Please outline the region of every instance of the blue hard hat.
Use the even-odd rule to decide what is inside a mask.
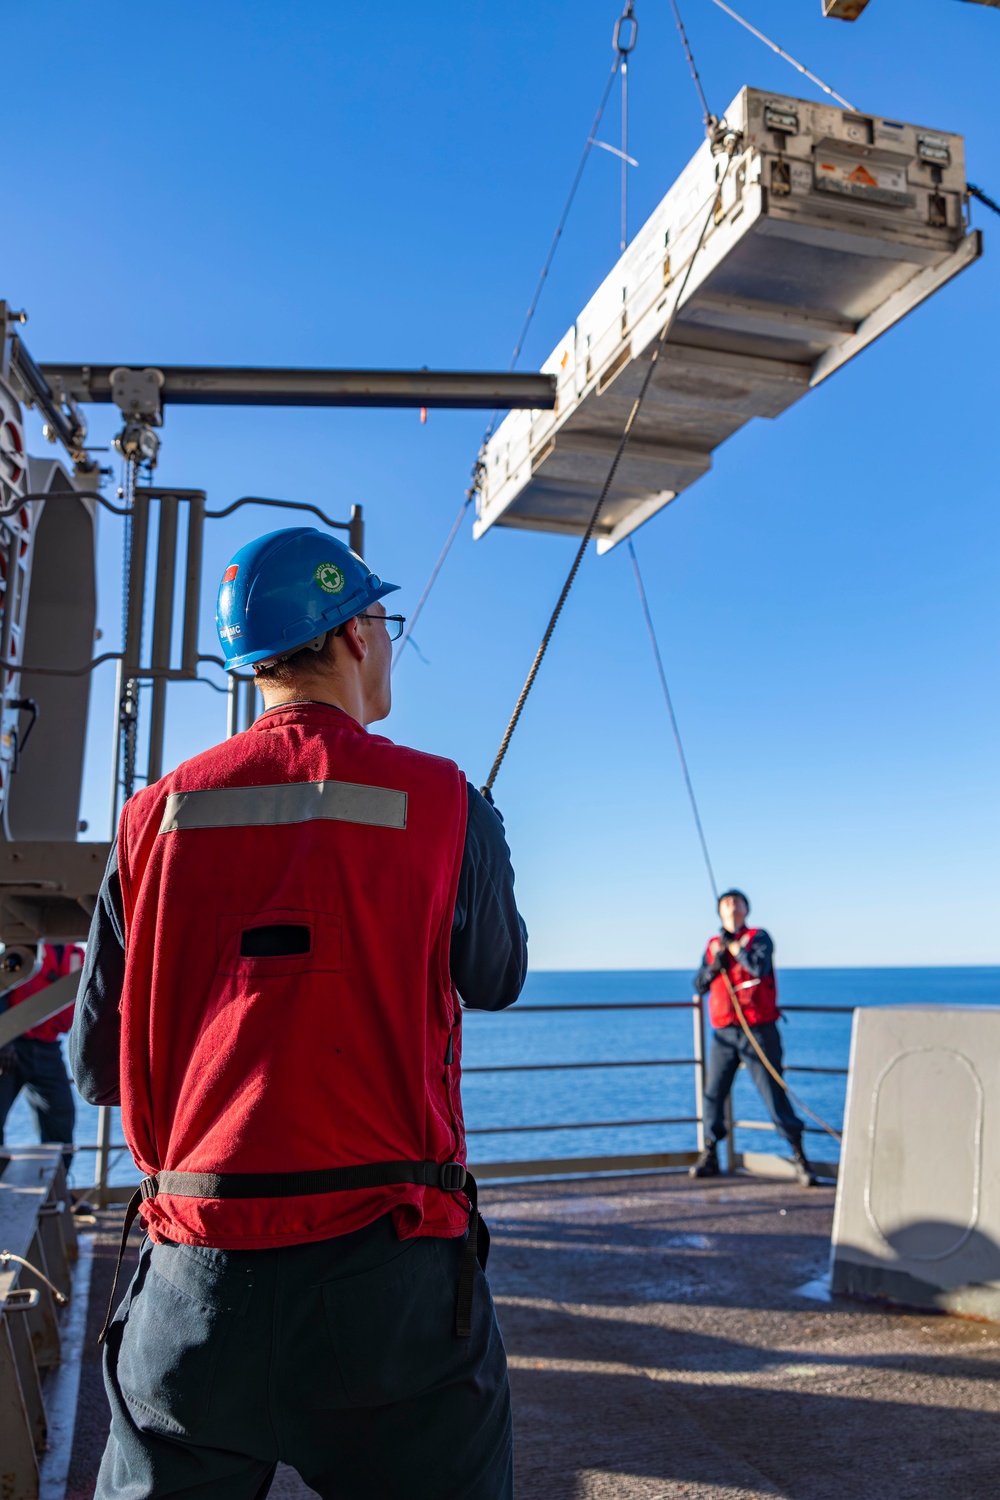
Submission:
[[[367,609],[373,603],[399,587],[382,581],[348,545],[316,529],[301,527],[278,530],[261,537],[238,550],[224,573],[218,596],[216,622],[228,672],[289,654]]]

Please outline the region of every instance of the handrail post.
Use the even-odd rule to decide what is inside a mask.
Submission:
[[[205,514],[205,495],[200,493],[191,495],[188,504],[188,528],[183,607],[183,627],[181,661],[182,672],[191,679],[197,678],[198,657],[199,613],[203,564],[203,545]]]
[[[700,1153],[705,1149],[704,1094],[705,1090],[705,1039],[703,1002],[701,996],[696,995],[692,1002],[694,1058],[695,1112],[697,1119],[697,1147]]]
[[[734,1173],[742,1163],[737,1150],[735,1126],[735,1121],[731,1091],[725,1102],[725,1117],[727,1132],[726,1138],[727,1158],[727,1169],[730,1173]]]
[[[362,505],[352,505],[349,526],[349,544],[352,550],[360,556],[364,554],[364,530],[363,509]]]
[[[163,773],[163,751],[166,719],[167,677],[161,674],[169,672],[173,629],[178,519],[178,502],[175,496],[163,494],[159,502],[160,509],[156,557],[151,666],[157,673],[152,683],[148,755],[147,785],[158,781]]]
[[[111,1139],[111,1107],[101,1106],[98,1112],[97,1148],[95,1166],[95,1179],[97,1206],[102,1209],[107,1206],[107,1196]]]

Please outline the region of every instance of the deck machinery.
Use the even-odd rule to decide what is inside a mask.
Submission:
[[[981,236],[967,224],[964,154],[961,136],[746,87],[735,98],[713,140],[706,140],[542,367],[558,381],[555,410],[510,412],[482,454],[476,537],[495,525],[578,535],[586,530],[656,342],[681,298],[664,352],[596,527],[598,552],[608,551],[709,470],[714,450],[753,417],[774,417],[826,378],[981,254]],[[685,274],[709,214],[708,229],[685,284]]]

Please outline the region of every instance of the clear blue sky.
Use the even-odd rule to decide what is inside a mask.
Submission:
[[[38,360],[504,368],[610,64],[615,0],[494,0],[493,4],[175,3],[168,7],[45,0],[4,10],[7,210],[0,294],[29,309],[28,344]],[[776,423],[754,423],[719,451],[713,471],[636,537],[719,878],[746,886],[786,965],[997,963],[997,530],[998,219],[976,210],[988,241],[985,259]],[[654,967],[692,964],[713,914],[627,562],[623,549],[587,560],[498,784],[537,967]],[[483,414],[317,412],[170,409],[163,434],[162,481],[205,488],[214,506],[249,492],[318,500],[337,514],[364,503],[371,563],[403,586],[399,607],[411,610],[458,506],[483,426]],[[391,736],[453,757],[482,780],[573,552],[569,540],[497,530],[476,544],[465,531],[416,633],[426,665],[412,651],[397,673]],[[995,139],[1000,13],[954,0],[874,0],[855,26],[821,20],[819,0],[741,0],[745,12],[861,107],[966,135],[970,178],[1000,197]],[[631,72],[634,231],[700,142],[699,110],[664,0],[637,0],[640,34]],[[536,368],[618,256],[618,163],[595,152],[522,362]],[[811,87],[705,0],[683,0],[711,105],[720,112],[744,83],[794,93]],[[171,689],[168,759],[175,761],[223,736],[223,699],[202,686]],[[106,830],[112,680],[102,672],[95,683],[84,815],[99,838]],[[100,589],[105,646],[118,643],[120,532],[102,519]],[[271,518],[243,513],[210,531],[209,575]],[[95,441],[109,441],[111,409],[91,408]],[[203,649],[213,649],[212,600],[205,600]]]

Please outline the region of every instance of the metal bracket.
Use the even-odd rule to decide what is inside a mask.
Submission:
[[[39,1290],[34,1288],[15,1288],[0,1297],[0,1311],[5,1313],[14,1312],[27,1312],[36,1308],[39,1303]]]
[[[139,370],[116,366],[111,372],[110,379],[112,400],[119,407],[126,419],[148,423],[157,426],[162,425],[161,392],[165,378],[161,370],[154,368]]]

